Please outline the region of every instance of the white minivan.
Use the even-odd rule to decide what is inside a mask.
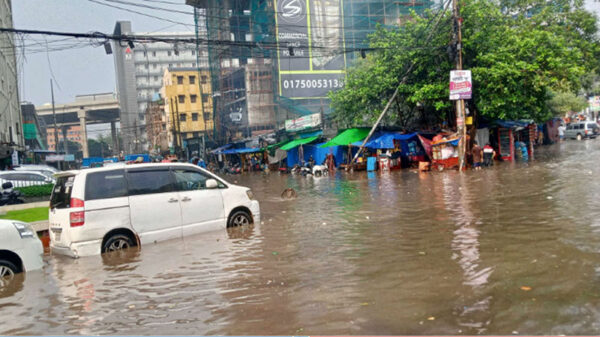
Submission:
[[[157,163],[153,164],[135,164],[124,167],[111,167],[62,172],[56,175],[57,179],[51,196],[49,216],[51,247],[53,252],[74,257],[88,256],[154,242],[177,238],[228,227],[244,225],[260,221],[260,208],[250,189],[231,184],[195,165],[182,163]]]

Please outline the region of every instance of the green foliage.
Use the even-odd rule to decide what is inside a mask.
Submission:
[[[109,156],[111,153],[109,146],[109,144],[105,142],[101,139],[99,140],[89,139],[88,142],[88,146],[89,156],[92,157],[100,157]]]
[[[560,93],[553,94],[552,98],[548,102],[548,106],[555,116],[562,116],[566,113],[571,112],[577,112],[582,110],[588,106],[587,100],[583,97],[577,96],[571,92],[558,92]]]
[[[48,220],[49,216],[49,207],[40,207],[36,208],[25,209],[21,210],[9,211],[4,215],[0,215],[0,219],[8,219],[26,222],[33,222],[37,221]]]
[[[53,185],[51,184],[45,184],[47,185],[42,185],[23,187],[16,187],[15,190],[17,190],[21,192],[25,197],[37,197],[50,196],[52,192]]]
[[[595,36],[597,29],[596,17],[583,9],[581,1],[509,0],[498,3],[487,0],[468,0],[461,3],[461,16],[463,20],[463,68],[472,70],[474,97],[468,102],[470,110],[489,119],[532,119],[545,122],[555,114],[555,107],[548,104],[554,93],[574,93],[594,87],[591,77],[599,66],[600,47]],[[414,16],[403,26],[392,30],[380,28],[370,36],[370,46],[375,50],[349,70],[344,89],[331,94],[334,120],[342,127],[370,125],[378,116],[413,61],[415,66],[406,76],[406,82],[400,86],[400,94],[388,113],[385,123],[408,127],[425,126],[447,119],[453,121],[453,107],[448,98],[449,72],[456,67],[448,46],[453,46],[451,12],[446,11],[435,31],[436,13],[429,12],[423,17]],[[427,43],[426,39],[430,34],[432,39]]]

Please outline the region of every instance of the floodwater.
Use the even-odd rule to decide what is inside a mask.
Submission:
[[[600,179],[600,141],[571,141],[538,149],[534,164],[502,163],[483,171],[415,173],[409,170],[382,174],[340,173],[334,177],[308,178],[271,173],[226,177],[230,180],[252,187],[262,205],[262,224],[155,244],[119,256],[72,259],[48,255],[45,270],[26,274],[23,281],[0,295],[0,334],[200,334],[207,335],[307,334],[600,334]],[[299,192],[296,200],[281,200],[280,193],[289,186]]]

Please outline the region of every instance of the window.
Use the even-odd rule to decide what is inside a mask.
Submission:
[[[206,189],[206,180],[211,178],[197,171],[185,170],[174,170],[173,173],[175,177],[175,182],[177,191],[190,191],[202,189]]]
[[[193,56],[196,54],[195,51],[192,50],[191,53],[192,57]]]
[[[185,113],[181,113],[179,117],[180,121],[186,121],[186,115]]]
[[[173,186],[171,177],[168,170],[147,170],[142,171],[128,171],[127,178],[130,196],[137,195],[160,193],[170,192],[173,191]]]
[[[74,176],[65,176],[57,178],[57,179],[51,195],[50,202],[50,208],[66,208],[70,207],[70,200],[71,194],[74,178]]]
[[[169,56],[171,56],[172,53],[170,52],[172,51],[168,51],[167,54]]]
[[[178,102],[181,103],[185,103],[185,96],[183,95],[179,95],[178,98]]]
[[[183,83],[183,76],[177,76],[177,83],[178,85],[182,85]]]
[[[202,101],[204,102],[208,102],[210,95],[210,94],[203,93],[202,96]]]
[[[147,53],[145,50],[143,53],[144,58],[145,57],[147,57]]]
[[[147,65],[146,63],[144,66],[145,69],[148,69],[149,67],[148,63]]]
[[[173,67],[173,64],[169,63],[168,67],[171,68]]]
[[[203,116],[205,121],[206,121],[210,120],[210,112],[204,112]]]
[[[198,121],[198,113],[194,113],[196,112],[192,113],[192,121]]]
[[[189,76],[189,84],[195,84],[196,77],[194,76]]]
[[[156,51],[153,51],[152,54],[153,57],[156,57]]]
[[[157,68],[157,64],[153,64],[153,69],[156,69]]]
[[[197,99],[197,95],[190,95],[190,102],[192,103],[196,103]]]
[[[196,67],[196,63],[194,63],[196,62],[192,63],[192,67]]]
[[[202,75],[201,78],[201,83],[206,84],[207,82],[207,77],[206,75]]]
[[[86,178],[85,197],[86,200],[92,200],[122,197],[127,196],[127,182],[125,178],[125,170],[114,170],[116,171],[111,171],[92,173],[88,174]]]
[[[154,81],[158,81],[158,76],[154,76]]]
[[[166,126],[164,123],[162,126],[162,130],[165,131],[166,131]]]

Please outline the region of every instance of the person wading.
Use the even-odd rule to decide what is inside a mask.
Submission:
[[[472,150],[473,164],[473,168],[476,170],[480,170],[482,164],[483,152],[481,148],[475,140]]]

